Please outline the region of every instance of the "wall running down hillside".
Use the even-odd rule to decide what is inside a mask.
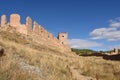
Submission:
[[[29,17],[26,18],[26,24],[21,24],[21,18],[19,14],[11,14],[10,17],[10,22],[7,22],[6,15],[2,15],[1,18],[1,26],[0,28],[6,31],[8,31],[14,33],[21,33],[19,34],[25,35],[30,38],[32,38],[32,40],[41,44],[46,45],[50,47],[59,49],[63,51],[71,51],[67,38],[68,38],[68,33],[66,32],[61,32],[58,34],[58,38],[56,38],[50,33],[35,21],[33,22],[32,23],[32,19]],[[33,27],[32,25],[33,23]]]

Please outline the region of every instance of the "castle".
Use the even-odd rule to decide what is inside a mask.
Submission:
[[[58,34],[58,38],[56,38],[50,33],[35,21],[33,22],[32,23],[32,19],[29,17],[26,18],[26,24],[21,24],[21,18],[19,14],[11,14],[10,17],[10,21],[8,24],[6,17],[6,15],[2,15],[1,18],[1,26],[0,28],[6,31],[17,33],[24,35],[25,35],[30,38],[32,38],[32,40],[41,44],[46,45],[53,48],[57,48],[64,51],[71,51],[67,38],[68,38],[68,33],[66,32],[61,32]]]

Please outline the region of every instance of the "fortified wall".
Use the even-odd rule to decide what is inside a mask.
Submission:
[[[59,49],[65,51],[71,51],[67,38],[68,38],[68,33],[64,32],[60,32],[58,35],[58,38],[56,38],[50,33],[35,21],[33,22],[31,18],[29,17],[26,18],[26,24],[21,24],[21,18],[19,14],[11,14],[10,17],[10,22],[7,22],[6,15],[2,15],[1,18],[1,28],[7,31],[18,33],[25,35],[30,38],[32,38],[32,40],[41,44],[46,45],[50,47]]]

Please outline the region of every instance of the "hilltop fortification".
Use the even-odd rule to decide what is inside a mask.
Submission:
[[[64,32],[62,33],[61,31],[58,35],[58,38],[55,37],[40,25],[35,21],[33,22],[31,18],[29,17],[26,18],[26,24],[21,24],[21,18],[19,14],[11,14],[10,17],[10,22],[7,22],[7,20],[6,15],[2,15],[1,18],[1,26],[0,28],[5,31],[8,31],[13,33],[17,33],[23,35],[24,35],[30,39],[32,39],[32,40],[41,44],[46,45],[50,47],[59,49],[63,51],[71,51],[67,38],[68,38],[68,33]]]

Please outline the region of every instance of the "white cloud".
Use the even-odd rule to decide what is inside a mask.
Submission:
[[[119,28],[120,26],[120,17],[116,18],[114,20],[110,20],[110,27]]]
[[[115,23],[111,23],[110,26],[113,27],[119,28],[120,26],[120,22],[113,22]]]
[[[87,48],[98,47],[102,46],[102,44],[92,41],[85,40],[81,39],[69,39],[69,41],[71,48],[75,48],[80,49]]]
[[[120,29],[119,31],[120,25],[120,18],[116,18],[115,20],[110,20],[111,24],[110,22],[110,27],[106,28],[102,28],[94,29],[90,34],[90,35],[92,38],[93,39],[105,39],[109,41],[116,41],[120,40]]]

